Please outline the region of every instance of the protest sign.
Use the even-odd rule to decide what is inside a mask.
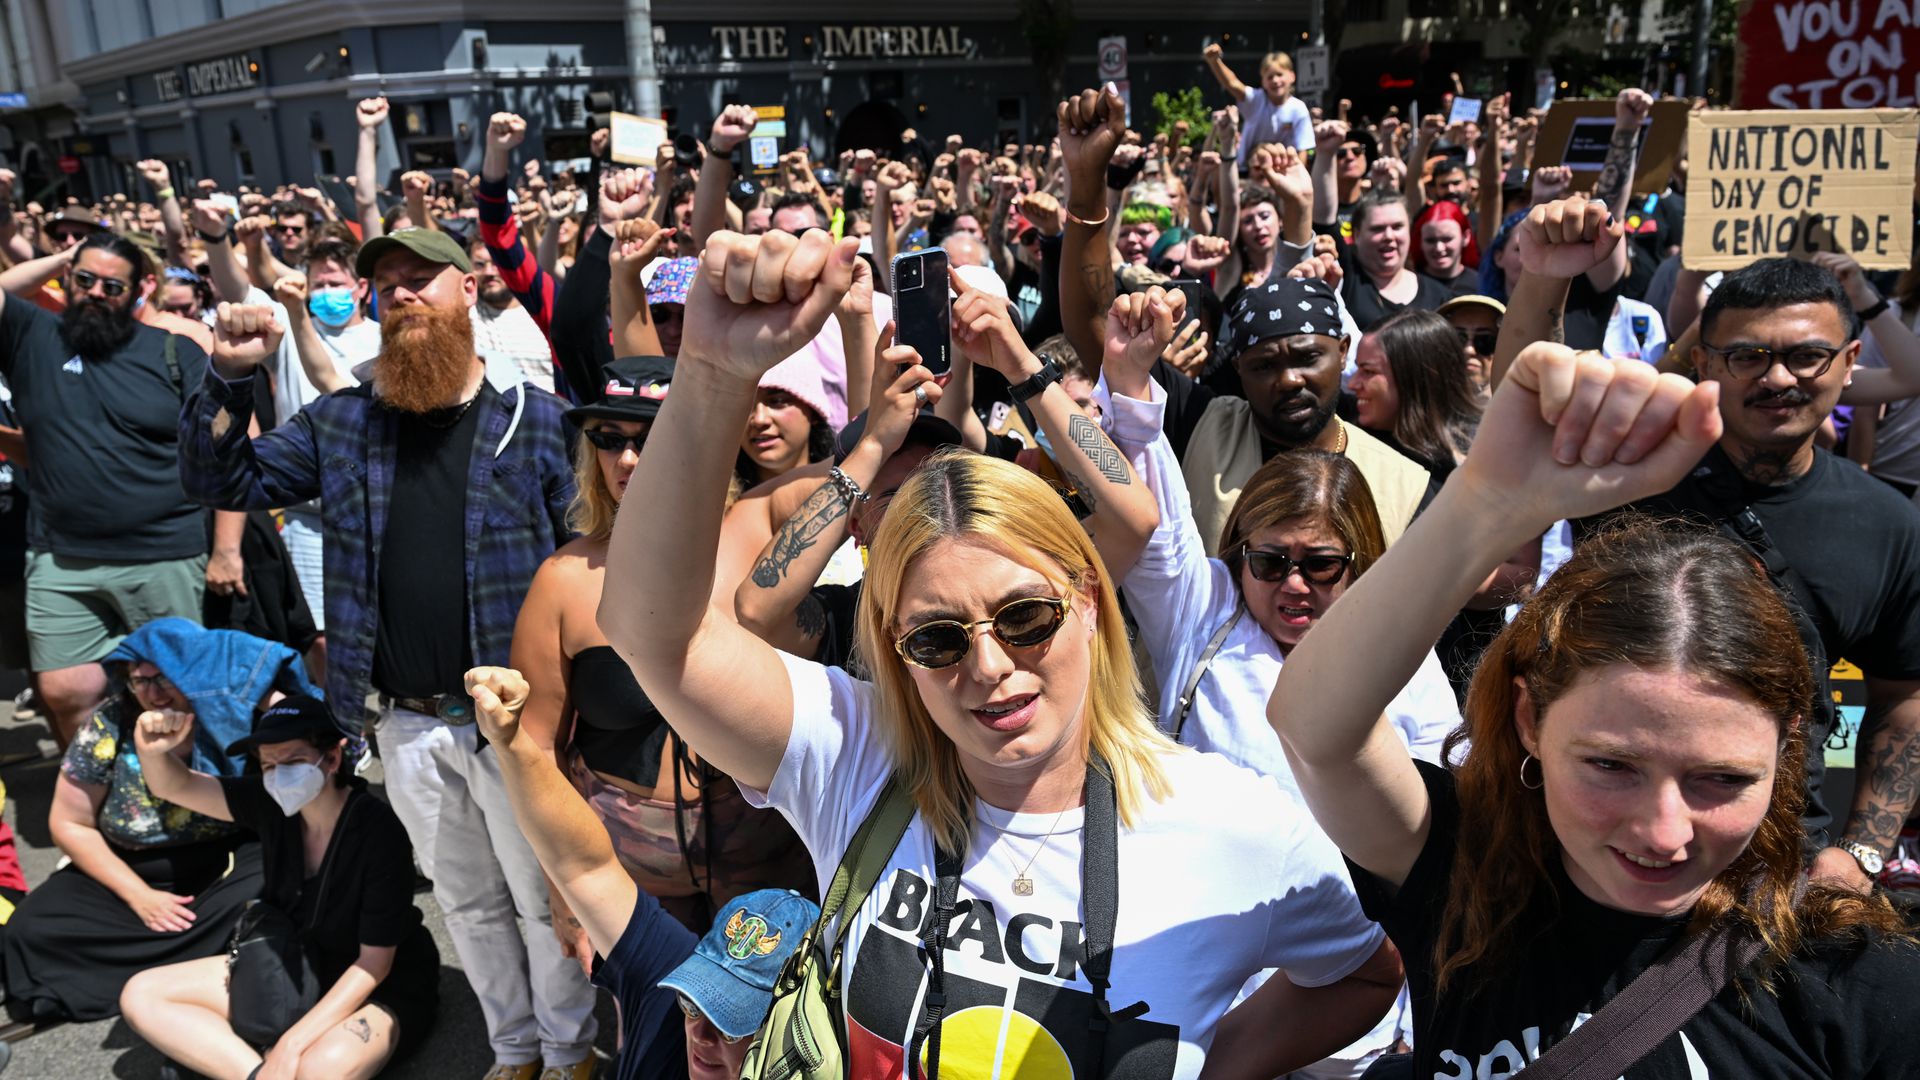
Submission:
[[[1736,107],[1743,109],[1912,108],[1920,97],[1920,7],[1909,0],[1749,0],[1741,7],[1736,45]]]
[[[1477,123],[1480,119],[1482,108],[1482,101],[1478,99],[1459,97],[1455,96],[1452,101],[1448,122],[1449,126],[1467,122]]]
[[[609,156],[617,163],[652,167],[656,165],[658,148],[668,141],[668,130],[664,120],[642,117],[627,113],[611,112]]]
[[[1821,252],[1845,252],[1867,269],[1907,269],[1911,259],[1915,138],[1920,135],[1920,110],[1767,110],[1695,113],[1689,135],[1690,186],[1685,221],[1683,263],[1694,270],[1735,269],[1767,256],[1785,255],[1802,258]]]
[[[1615,102],[1610,100],[1555,100],[1542,124],[1533,167],[1564,165],[1572,170],[1572,190],[1591,191],[1598,179],[1615,126]],[[1655,102],[1643,127],[1631,194],[1641,196],[1665,190],[1687,130],[1688,106],[1684,101],[1664,99]]]

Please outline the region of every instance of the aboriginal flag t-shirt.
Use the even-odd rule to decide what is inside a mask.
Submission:
[[[1216,1025],[1250,975],[1276,966],[1300,986],[1325,986],[1354,972],[1379,948],[1384,933],[1363,915],[1337,851],[1300,804],[1273,781],[1211,755],[1180,752],[1163,759],[1173,793],[1165,802],[1146,801],[1143,818],[1117,836],[1119,899],[1108,1004],[1139,1015],[1117,1022],[1103,1041],[1091,1035],[1095,1000],[1083,969],[1086,930],[1080,898],[1082,811],[1019,815],[977,803],[945,957],[940,1073],[956,1080],[1189,1080],[1198,1074]],[[797,703],[789,743],[768,794],[745,792],[751,801],[780,808],[809,847],[824,890],[852,836],[873,806],[892,769],[876,724],[874,688],[844,672],[783,654]],[[920,957],[920,935],[933,910],[935,852],[930,833],[916,815],[850,929],[844,970],[850,1080],[891,1080],[902,1075],[924,1007],[930,970]]]

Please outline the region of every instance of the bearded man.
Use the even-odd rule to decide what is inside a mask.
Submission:
[[[0,366],[33,456],[28,472],[30,557],[25,574],[28,648],[39,694],[50,708],[56,738],[63,746],[106,692],[106,673],[99,663],[133,629],[163,615],[199,620],[210,555],[206,515],[183,492],[177,468],[177,411],[187,389],[203,379],[208,357],[194,342],[139,323],[132,307],[151,270],[141,249],[114,233],[98,231],[78,242],[64,282],[67,303],[61,316],[0,293]]]
[[[570,536],[566,509],[574,493],[560,399],[527,383],[513,364],[489,363],[476,354],[470,312],[479,290],[466,249],[442,232],[408,228],[370,242],[358,253],[357,270],[378,295],[383,343],[364,384],[322,397],[264,436],[247,438],[251,401],[246,384],[284,334],[271,306],[220,305],[211,370],[180,416],[181,472],[188,493],[203,504],[232,510],[286,506],[321,496],[329,654],[328,695],[335,715],[379,741],[391,801],[448,917],[448,927],[486,1020],[496,1062],[488,1080],[585,1080],[595,1033],[592,988],[552,935],[545,878],[513,819],[495,756],[480,752],[462,674],[473,665],[507,664],[518,609],[541,561]],[[377,712],[362,707],[377,692]]]

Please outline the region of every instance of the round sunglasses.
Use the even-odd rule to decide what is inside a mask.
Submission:
[[[1245,564],[1256,580],[1269,583],[1284,582],[1296,569],[1307,584],[1328,585],[1339,581],[1352,563],[1353,555],[1314,554],[1295,560],[1286,553],[1253,549],[1248,544],[1241,546]]]
[[[988,626],[996,640],[1011,648],[1030,648],[1045,643],[1059,631],[1071,606],[1071,597],[1051,598],[1034,597],[1015,600],[1002,607],[991,619],[970,623],[957,620],[936,620],[922,624],[896,640],[896,650],[907,663],[929,670],[937,670],[959,664],[970,653],[979,626]]]

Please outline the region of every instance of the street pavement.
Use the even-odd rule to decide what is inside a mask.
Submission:
[[[147,1080],[157,1076],[163,1059],[118,1018],[82,1024],[67,1024],[39,1031],[12,1044],[12,1059],[3,1080]],[[410,1058],[389,1068],[382,1076],[400,1080],[479,1080],[492,1062],[478,1003],[468,986],[439,909],[428,890],[414,897],[436,942],[441,960],[439,1021],[427,1040]],[[6,783],[5,820],[15,829],[19,858],[30,887],[46,880],[62,856],[49,837],[46,819],[58,766],[54,743],[45,723],[39,719],[15,720],[11,700],[21,683],[0,676],[0,760],[38,749],[46,755],[39,760],[0,768],[0,779]],[[616,1027],[611,999],[602,993],[598,1011],[602,1060],[612,1052]],[[377,761],[368,778],[379,792],[381,775]]]

